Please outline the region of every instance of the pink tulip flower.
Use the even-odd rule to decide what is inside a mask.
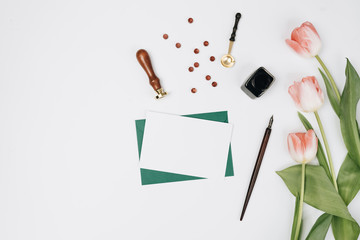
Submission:
[[[288,91],[294,101],[296,105],[301,111],[306,112],[314,112],[318,110],[322,105],[324,101],[324,95],[318,83],[318,82],[314,76],[310,76],[302,79],[301,82],[294,82],[294,84],[289,87]]]
[[[292,32],[291,37],[291,41],[290,39],[286,39],[286,43],[292,48],[299,54],[305,57],[313,57],[317,56],[321,48],[321,41],[319,36],[314,26],[309,22],[305,22],[299,27],[295,28]]]
[[[314,131],[311,129],[304,133],[291,133],[289,134],[287,139],[288,145],[288,149],[291,156],[296,162],[301,163],[307,163],[314,159],[316,155],[318,146],[318,140],[316,136]]]

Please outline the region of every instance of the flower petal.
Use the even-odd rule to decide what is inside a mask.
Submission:
[[[319,52],[321,48],[321,41],[319,36],[314,26],[309,22],[304,22],[301,26],[294,29],[291,34],[291,40],[287,40],[287,42],[296,52],[305,57],[312,57],[316,56]],[[294,44],[293,43],[289,43],[288,41],[292,41],[296,42],[299,46],[293,46]]]
[[[290,133],[292,134],[289,134],[287,139],[288,143],[288,149],[291,156],[296,162],[302,163],[304,159],[304,147],[300,139],[295,133]]]
[[[318,33],[314,26],[313,25],[313,24],[307,21],[308,22],[304,22],[301,26],[302,27],[308,27],[309,28],[320,38]]]
[[[322,105],[324,101],[324,96],[322,91],[315,77],[311,76],[310,77],[306,77],[302,79],[301,84],[301,90],[300,103],[302,107],[302,109],[306,112],[313,112],[319,109]]]
[[[301,47],[299,43],[293,40],[287,39],[286,38],[286,43],[296,52],[301,55],[305,57],[311,57],[310,53],[305,49]]]
[[[312,161],[315,157],[317,152],[318,146],[318,140],[315,133],[312,129],[309,129],[305,135],[305,147],[306,149],[304,154],[304,158],[306,163]]]
[[[300,102],[300,95],[299,91],[300,91],[298,84],[299,85],[298,83],[294,82],[294,84],[290,86],[289,85],[288,92],[292,98],[296,105],[300,110],[302,110]]]

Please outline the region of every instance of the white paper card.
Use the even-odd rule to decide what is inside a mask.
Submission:
[[[207,178],[224,178],[229,148],[232,132],[232,125],[227,123],[199,119],[168,114],[152,112],[148,112],[146,119],[141,156],[140,163],[140,167],[155,170],[188,175]]]

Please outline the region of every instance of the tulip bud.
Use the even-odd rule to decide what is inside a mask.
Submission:
[[[318,140],[316,136],[314,131],[311,129],[304,133],[291,133],[289,134],[287,139],[288,145],[288,149],[291,156],[296,162],[301,163],[307,163],[311,161],[315,158],[317,152],[318,144]]]
[[[304,112],[314,112],[318,110],[322,105],[324,101],[324,96],[322,91],[318,83],[318,82],[314,76],[311,76],[303,78],[301,82],[294,82],[294,84],[289,87],[288,91],[294,101],[296,105],[299,109],[300,110]]]
[[[319,36],[314,26],[309,22],[305,22],[299,27],[295,28],[292,32],[291,37],[291,41],[290,39],[286,39],[286,43],[292,48],[299,54],[305,57],[315,57],[320,52],[321,46],[321,41]]]

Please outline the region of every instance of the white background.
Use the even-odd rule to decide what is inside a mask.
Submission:
[[[289,239],[295,199],[275,172],[294,164],[287,151],[286,136],[290,132],[303,130],[292,101],[287,93],[288,86],[294,81],[308,75],[317,75],[322,86],[315,59],[302,59],[284,44],[293,28],[308,20],[315,25],[323,41],[322,57],[331,71],[340,89],[344,86],[345,57],[349,57],[355,67],[360,71],[359,1],[238,1],[107,1],[69,0],[49,1],[1,0],[0,8],[0,240],[63,239],[106,239],[153,240],[246,239]],[[194,181],[141,187],[134,119],[144,118],[146,110],[183,114],[228,110],[230,123],[234,124],[232,143],[235,176],[221,181]],[[251,174],[265,128],[272,113],[275,120],[272,134],[259,176],[243,222],[239,218]],[[337,171],[346,154],[339,127],[339,122],[327,100],[319,112],[323,120]],[[276,78],[276,82],[264,96],[254,101],[240,90],[241,83],[259,66],[265,66]],[[151,55],[154,68],[169,96],[157,102],[144,72],[136,61],[135,54],[139,48],[146,48]],[[218,61],[226,51],[236,11],[242,12],[233,53],[238,63],[231,69],[224,69]],[[304,236],[309,231],[320,212],[306,205],[304,211]],[[360,198],[358,194],[349,207],[353,217],[360,223]],[[203,77],[209,73],[219,84],[215,89]],[[197,59],[201,67],[190,74],[187,69]],[[211,44],[205,50],[200,44],[207,39]],[[207,60],[212,54],[218,59],[214,64]],[[197,57],[191,51],[198,46],[201,52]],[[174,44],[178,41],[184,45],[181,49],[175,49]],[[188,16],[195,18],[192,25],[187,23]],[[161,38],[165,32],[171,37],[166,41]],[[199,89],[195,95],[189,91],[192,87]],[[314,125],[314,116],[307,115]]]

